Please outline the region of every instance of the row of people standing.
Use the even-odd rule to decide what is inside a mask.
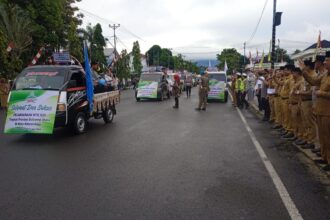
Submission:
[[[322,169],[330,170],[330,76],[330,51],[324,56],[316,56],[315,62],[310,61],[299,61],[299,69],[293,65],[288,65],[275,71],[263,70],[255,72],[256,76],[256,95],[260,97],[260,108],[265,111],[264,120],[274,123],[273,129],[278,130],[281,137],[295,143],[305,149],[309,149],[323,159],[318,161],[327,165]]]

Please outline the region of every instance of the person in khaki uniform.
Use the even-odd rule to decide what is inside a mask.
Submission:
[[[300,96],[300,100],[302,123],[302,128],[304,132],[303,137],[303,141],[298,141],[294,143],[298,145],[303,145],[302,148],[305,149],[312,149],[316,146],[314,144],[316,137],[316,130],[315,125],[313,122],[314,115],[312,109],[313,105],[312,98],[312,86],[306,81],[304,81],[304,86],[302,90],[298,91],[296,91],[296,94]],[[312,71],[314,70],[314,63],[310,62],[306,62],[308,68]]]
[[[282,77],[282,73],[283,69],[281,66],[281,69],[276,71],[275,75],[271,76],[273,77],[273,83],[275,87],[274,105],[275,117],[275,125],[271,128],[276,129],[281,129],[283,128],[282,117],[282,100],[279,94],[281,93],[282,86],[278,83],[275,81],[283,82]]]
[[[199,85],[199,106],[195,109],[199,111],[202,110],[206,110],[207,101],[207,97],[209,89],[209,84],[208,73],[205,71],[201,78]]]
[[[290,102],[290,110],[291,114],[290,116],[292,129],[294,136],[299,139],[297,140],[299,141],[303,139],[303,132],[301,128],[302,126],[300,125],[301,121],[300,100],[300,96],[297,95],[297,92],[303,90],[304,84],[304,78],[302,77],[302,73],[300,69],[296,68],[293,72],[293,76],[294,84],[290,93],[289,104]]]
[[[321,154],[322,158],[327,164],[327,166],[323,168],[329,172],[330,170],[330,113],[329,108],[330,110],[330,51],[326,52],[325,66],[328,72],[320,75],[316,75],[311,71],[307,68],[302,60],[298,61],[300,66],[303,71],[303,75],[308,82],[312,85],[317,86],[320,88],[316,93],[316,100],[315,111],[318,129],[319,138],[321,150]]]
[[[276,79],[276,83],[281,85],[282,87],[280,94],[281,98],[282,106],[281,104],[282,114],[282,122],[283,130],[281,131],[281,135],[285,138],[293,138],[294,136],[293,131],[291,125],[290,117],[291,113],[290,114],[289,98],[290,92],[292,87],[294,83],[292,75],[292,71],[295,67],[291,65],[287,65],[285,68],[284,73],[284,81],[282,82]]]

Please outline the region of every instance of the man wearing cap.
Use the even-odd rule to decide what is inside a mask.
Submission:
[[[282,86],[282,88],[280,92],[281,101],[282,117],[282,122],[283,130],[281,131],[281,135],[286,138],[292,138],[294,137],[290,123],[290,117],[289,98],[290,93],[291,89],[292,88],[294,83],[292,75],[292,71],[294,67],[293,65],[286,65],[284,71],[284,79],[282,82],[278,80],[275,77],[275,82],[281,86]]]
[[[242,76],[240,72],[237,72],[236,74],[237,76],[235,88],[236,97],[237,101],[236,106],[240,108],[242,107],[242,99],[243,83]]]
[[[201,74],[202,75],[199,84],[199,106],[195,109],[199,111],[202,110],[206,110],[207,101],[207,97],[209,89],[209,82],[208,75],[207,71],[206,71]]]
[[[324,169],[330,171],[330,113],[329,108],[330,110],[330,50],[326,54],[325,63],[324,61],[325,67],[327,71],[322,74],[318,75],[313,74],[306,66],[302,60],[299,61],[299,65],[303,71],[303,75],[307,81],[311,84],[315,86],[319,86],[320,89],[316,92],[316,98],[315,111],[319,137],[321,152],[322,159],[328,164]]]

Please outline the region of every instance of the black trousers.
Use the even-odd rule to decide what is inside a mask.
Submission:
[[[177,97],[175,97],[175,107],[179,107],[179,98]]]
[[[269,100],[266,98],[261,98],[262,108],[264,111],[264,119],[265,119],[269,120],[270,118],[270,109]]]
[[[241,101],[242,103],[242,107],[246,106],[244,107],[248,108],[249,106],[249,104],[246,99],[247,92],[242,92]]]
[[[243,92],[239,91],[237,92],[236,92],[237,106],[238,107],[242,107],[242,93]]]
[[[186,86],[186,91],[187,97],[190,97],[191,95],[191,88],[193,87],[189,86]]]

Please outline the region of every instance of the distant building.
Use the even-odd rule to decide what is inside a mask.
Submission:
[[[119,57],[119,53],[117,51],[116,52],[114,48],[105,48],[104,50],[104,54],[106,58],[108,68],[109,67],[110,67],[114,61],[115,57],[115,52],[116,54],[116,56]]]
[[[296,65],[299,59],[300,59],[304,60],[313,59],[316,54],[316,52],[319,54],[324,55],[326,51],[330,51],[330,41],[324,40],[322,40],[321,43],[321,48],[318,49],[318,51],[316,51],[317,43],[314,44],[307,48],[301,52],[296,54],[291,55],[291,59],[293,59]]]
[[[147,63],[147,60],[145,55],[141,54],[141,60],[142,68],[142,72],[148,72],[149,70]],[[133,54],[131,53],[129,53],[130,60],[129,62],[130,70],[131,74],[135,74],[135,73],[133,65]]]

